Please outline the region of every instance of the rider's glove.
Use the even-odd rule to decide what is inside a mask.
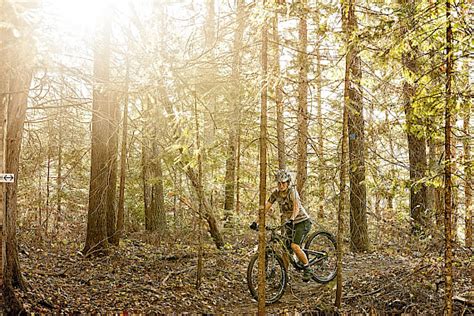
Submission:
[[[287,226],[292,228],[294,225],[294,220],[290,219],[284,224]]]
[[[250,229],[255,230],[257,230],[258,226],[256,222],[255,221],[251,223],[250,228]]]

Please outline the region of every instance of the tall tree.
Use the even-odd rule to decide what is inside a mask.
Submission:
[[[445,100],[445,155],[444,186],[445,208],[444,215],[445,237],[445,269],[444,273],[445,279],[445,312],[448,316],[453,314],[453,279],[452,266],[453,256],[452,249],[453,237],[452,222],[453,206],[452,183],[452,132],[453,106],[452,86],[453,72],[453,39],[451,19],[451,0],[445,0],[446,16],[446,71]]]
[[[14,288],[25,289],[25,283],[21,273],[16,235],[17,215],[17,199],[19,163],[23,130],[27,105],[27,99],[32,77],[32,64],[34,48],[31,43],[33,42],[30,36],[29,27],[19,14],[20,7],[16,7],[14,3],[9,1],[1,1],[0,6],[0,19],[6,26],[0,27],[0,118],[1,126],[0,153],[1,157],[0,166],[1,172],[15,174],[14,183],[2,184],[0,197],[2,218],[2,284],[4,306],[6,314],[20,314],[24,309],[19,298],[15,295]]]
[[[109,138],[107,142],[107,170],[108,168],[107,183],[106,209],[107,215],[107,235],[110,243],[114,243],[116,238],[117,218],[117,202],[116,204],[117,196],[117,177],[118,155],[118,142],[119,120],[119,113],[118,98],[116,94],[110,94],[107,109],[109,116],[107,121],[107,125]]]
[[[110,57],[111,51],[110,47],[111,25],[111,20],[108,17],[98,20],[98,27],[96,35],[94,51],[94,74],[92,126],[91,159],[91,170],[89,194],[89,202],[86,240],[83,253],[88,254],[94,254],[108,251],[107,216],[107,201],[110,170],[108,145],[110,138],[109,120],[111,120],[111,116],[109,103],[111,97],[108,88],[110,73]]]
[[[349,157],[350,200],[350,219],[351,249],[356,252],[360,252],[368,250],[369,245],[367,225],[366,202],[365,163],[364,123],[361,78],[362,80],[361,60],[359,53],[357,35],[357,18],[355,12],[355,0],[349,0],[347,6],[347,12],[343,24],[344,32],[346,32],[347,48],[346,62],[349,66],[349,70],[346,74],[348,99],[346,99],[348,117]]]
[[[419,52],[416,43],[410,38],[410,34],[415,26],[416,1],[412,0],[399,0],[404,13],[401,31],[405,37],[406,45],[402,55],[402,63],[405,70],[406,76],[403,86],[403,98],[406,121],[406,125],[408,142],[410,175],[410,215],[413,221],[413,233],[419,232],[425,225],[425,212],[427,204],[427,191],[426,186],[422,180],[425,175],[427,166],[426,141],[423,130],[422,122],[415,109],[415,99],[417,91],[417,86],[414,79],[419,72],[419,66],[417,63]]]
[[[259,148],[260,152],[259,157],[259,217],[258,215],[259,231],[258,282],[258,314],[263,316],[265,313],[265,276],[266,272],[265,263],[265,251],[266,247],[265,232],[265,214],[266,192],[267,155],[267,92],[268,84],[267,80],[268,72],[268,30],[266,14],[266,1],[262,0],[262,7],[264,14],[263,23],[261,31],[262,46],[261,47],[261,86],[260,99],[261,103],[260,116],[260,129]]]
[[[464,150],[464,175],[465,179],[464,183],[465,205],[465,246],[468,248],[472,247],[473,222],[472,219],[472,192],[473,182],[472,178],[473,162],[471,156],[471,142],[472,136],[470,130],[471,104],[471,100],[466,100],[465,112],[463,120],[464,138],[463,144]]]
[[[240,101],[241,90],[240,79],[242,40],[245,24],[244,18],[245,16],[244,12],[245,6],[244,0],[237,0],[236,15],[236,29],[234,34],[231,81],[233,86],[231,99],[232,108],[229,112],[229,116],[228,120],[229,124],[228,141],[228,147],[226,163],[225,184],[224,210],[227,211],[227,218],[231,217],[230,213],[234,211],[235,203],[236,162],[237,158],[237,144],[239,135],[241,106]]]
[[[317,114],[317,133],[318,141],[317,146],[318,170],[318,182],[319,194],[318,219],[324,219],[325,197],[325,168],[326,170],[324,154],[324,132],[322,112],[322,73],[321,50],[321,44],[322,38],[320,28],[320,17],[322,10],[318,9],[315,20],[316,28],[317,28],[315,49],[316,57],[316,92]]]
[[[308,130],[308,96],[308,69],[309,67],[307,49],[308,42],[307,35],[307,23],[306,16],[308,8],[307,7],[307,0],[299,0],[300,12],[298,34],[299,34],[298,61],[299,76],[298,79],[298,112],[297,116],[298,120],[297,160],[296,188],[303,200],[305,196],[304,191],[304,187],[307,177],[307,160]]]
[[[279,169],[287,169],[285,135],[284,120],[285,122],[284,115],[283,87],[281,75],[280,54],[281,56],[280,47],[279,20],[279,11],[277,7],[274,13],[274,16],[272,20],[273,44],[272,46],[273,50],[273,74],[272,79],[274,80],[273,84],[275,97],[276,111],[276,121],[277,141],[278,163]],[[276,4],[280,6],[280,3]]]
[[[113,239],[113,244],[118,245],[124,231],[124,214],[125,196],[126,166],[127,159],[128,121],[129,93],[129,82],[130,62],[127,56],[126,63],[126,74],[125,83],[124,100],[122,120],[122,135],[120,153],[120,165],[119,188],[119,193],[117,211],[117,224],[116,228],[117,230],[116,235]]]
[[[158,109],[158,104],[154,96],[147,96],[145,103],[145,114],[144,121],[142,153],[143,165],[142,164],[143,172],[144,198],[145,212],[145,229],[149,231],[158,231],[162,234],[166,229],[166,220],[164,204],[163,174],[162,169],[160,145],[158,141],[158,131],[157,126],[161,120]]]

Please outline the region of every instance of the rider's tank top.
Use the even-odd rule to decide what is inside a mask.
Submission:
[[[295,219],[294,223],[296,224],[302,222],[307,219],[309,219],[309,216],[304,208],[301,203],[299,195],[296,189],[292,186],[288,188],[287,196],[281,196],[281,195],[277,188],[273,191],[268,200],[272,204],[276,201],[279,203],[280,211],[285,219],[289,219],[293,212],[293,203],[298,203],[299,212]],[[295,202],[291,197],[294,193]]]

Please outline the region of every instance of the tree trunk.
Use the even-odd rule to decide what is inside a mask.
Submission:
[[[232,72],[231,77],[235,89],[231,99],[234,102],[230,117],[228,118],[229,126],[228,151],[226,163],[225,186],[224,208],[227,220],[231,219],[235,206],[234,200],[235,194],[236,163],[237,151],[237,136],[239,132],[240,120],[240,97],[241,93],[240,82],[240,71],[242,39],[245,26],[244,22],[244,8],[245,4],[243,0],[237,0],[236,19],[237,26],[234,34]]]
[[[471,141],[472,137],[470,131],[470,113],[471,109],[470,100],[466,100],[466,107],[463,121],[464,137],[463,145],[464,149],[464,174],[465,180],[464,184],[465,202],[465,245],[468,249],[472,247],[472,234],[473,230],[472,217],[472,189],[473,185],[472,176],[473,163],[471,159]]]
[[[318,35],[316,41],[317,41],[315,49],[316,53],[316,83],[317,121],[317,127],[318,141],[317,148],[318,170],[319,168],[318,176],[318,180],[317,185],[319,189],[319,194],[318,219],[324,219],[325,197],[325,174],[326,170],[324,154],[324,135],[322,113],[322,84],[321,57],[320,44],[321,38],[319,35],[320,19],[320,15],[318,11],[315,22],[318,29]]]
[[[259,147],[260,151],[259,160],[259,214],[258,218],[259,227],[258,260],[258,315],[265,315],[265,270],[265,251],[266,247],[265,232],[265,214],[266,192],[267,155],[267,94],[268,56],[268,44],[267,23],[266,18],[263,19],[262,34],[261,61],[262,72],[261,97],[260,131]],[[265,9],[265,0],[263,0],[263,9]]]
[[[301,0],[301,9],[299,23],[299,37],[298,60],[299,73],[298,86],[298,112],[297,116],[298,124],[297,159],[297,164],[296,187],[301,199],[305,201],[305,192],[304,187],[307,177],[307,160],[308,130],[308,107],[307,103],[308,95],[308,72],[307,37],[307,23],[306,18],[307,0]]]
[[[62,123],[63,118],[60,109],[57,114],[58,116],[58,122],[59,126],[58,135],[58,149],[57,156],[58,154],[57,175],[56,183],[57,187],[56,189],[57,199],[57,211],[55,225],[57,225],[60,220],[61,216],[62,206],[62,172],[63,164],[62,160],[63,142],[63,121]],[[63,97],[61,94],[61,100]],[[56,229],[57,231],[57,226]]]
[[[108,251],[107,216],[107,201],[110,170],[108,144],[110,137],[109,121],[110,117],[109,109],[110,95],[106,86],[109,82],[110,70],[110,21],[105,18],[100,24],[97,34],[94,55],[94,75],[95,81],[93,95],[92,130],[91,153],[91,171],[89,195],[89,202],[86,240],[83,252],[88,255],[104,253]]]
[[[0,101],[1,145],[0,152],[2,156],[0,172],[15,174],[14,183],[1,184],[2,192],[0,196],[2,217],[2,264],[3,298],[6,314],[18,314],[24,311],[23,305],[14,292],[15,287],[25,290],[25,283],[21,274],[16,234],[17,214],[17,196],[19,163],[21,147],[21,143],[26,110],[28,93],[31,82],[31,71],[30,67],[32,58],[31,53],[31,39],[22,37],[16,38],[3,29],[1,34],[2,38],[0,42]],[[1,2],[0,7],[0,19],[4,21],[10,17],[5,15],[15,14],[10,2]]]
[[[421,179],[425,176],[427,167],[426,144],[426,140],[424,135],[417,131],[422,123],[414,112],[414,99],[416,95],[417,85],[410,83],[411,79],[407,78],[403,85],[403,99],[406,118],[409,157],[410,173],[410,215],[413,221],[412,232],[417,233],[424,230],[425,224],[425,216],[427,204],[427,191],[426,186]],[[419,71],[417,63],[418,51],[416,47],[412,47],[407,51],[403,52],[402,57],[402,63],[409,77],[416,75]],[[402,32],[406,34],[410,31],[414,23],[413,18],[416,12],[415,3],[413,0],[400,0],[400,4],[405,8],[406,12],[405,21],[402,27]]]
[[[41,223],[40,230],[40,238],[42,238],[43,229],[46,237],[48,234],[49,223],[50,213],[50,209],[51,175],[51,169],[52,151],[54,140],[53,130],[51,124],[51,120],[48,120],[47,127],[48,125],[48,134],[47,157],[47,161],[46,184],[46,201],[45,205],[46,211],[46,217],[43,223]]]
[[[198,216],[198,260],[196,278],[196,289],[200,288],[202,282],[203,266],[203,252],[202,229],[202,225],[203,199],[199,199]],[[200,142],[200,132],[198,115],[197,106],[196,93],[194,90],[194,113],[195,123],[196,143],[197,159],[198,167],[197,184],[199,188],[199,192],[203,190],[202,185],[202,160]]]
[[[284,119],[283,87],[282,84],[281,72],[280,59],[280,48],[279,23],[278,12],[275,11],[273,21],[273,32],[274,68],[273,80],[274,80],[275,99],[276,107],[276,119],[277,141],[278,163],[279,169],[287,169],[286,154],[285,136]]]
[[[126,69],[125,90],[125,94],[123,110],[122,131],[122,136],[120,154],[120,167],[119,194],[117,216],[117,228],[116,237],[113,241],[115,245],[119,245],[120,239],[122,238],[124,231],[124,207],[126,171],[127,153],[128,118],[129,94],[129,69],[130,67],[128,57],[127,60]]]
[[[182,161],[179,165],[182,170],[183,170],[190,181],[195,191],[199,201],[203,206],[204,217],[208,224],[209,228],[209,232],[216,246],[216,248],[221,249],[224,247],[224,242],[215,218],[213,212],[211,205],[205,195],[204,187],[199,186],[198,178],[195,170],[191,167],[189,165],[188,161]],[[165,90],[164,86],[159,86],[158,89],[160,95],[162,99],[162,103],[166,111],[172,115],[174,113],[172,105]],[[175,139],[177,139],[182,132],[180,126],[176,126]]]
[[[445,279],[445,313],[449,316],[453,314],[453,278],[452,263],[453,259],[452,246],[453,239],[452,222],[453,200],[452,193],[452,148],[451,144],[452,134],[452,107],[453,107],[451,86],[452,88],[452,76],[453,68],[452,41],[453,37],[451,23],[451,7],[450,0],[446,0],[446,19],[447,23],[446,30],[446,94],[445,117],[445,184],[444,190],[445,202],[444,222],[445,228],[445,269],[444,273]]]
[[[108,171],[107,190],[107,208],[106,206],[107,214],[107,234],[109,243],[113,244],[116,237],[117,221],[117,202],[116,204],[117,196],[117,181],[118,147],[118,137],[119,121],[118,123],[119,112],[118,99],[116,95],[109,95],[108,114],[109,112],[108,129],[109,139],[107,143],[107,157],[108,155],[107,164]]]
[[[361,65],[361,59],[358,54],[357,40],[352,39],[357,29],[357,19],[355,13],[355,0],[350,0],[348,4],[346,21],[343,25],[349,41],[348,44],[347,61],[349,69],[348,73],[347,96],[348,126],[349,148],[349,158],[350,198],[350,222],[351,244],[351,250],[355,252],[362,252],[368,250],[369,245],[367,225],[366,204],[365,163],[364,125],[361,80],[362,76]]]
[[[189,180],[190,180],[198,198],[199,203],[202,203],[203,209],[203,215],[207,222],[209,227],[209,232],[215,244],[218,249],[222,249],[224,246],[224,242],[219,230],[217,222],[213,214],[212,209],[208,200],[205,195],[204,188],[201,186],[199,186],[198,175],[195,170],[189,167],[184,167],[184,164],[183,167]]]
[[[157,106],[156,102],[152,101],[153,97],[148,97],[146,102],[145,119],[143,135],[143,144],[142,148],[144,185],[145,213],[145,228],[149,231],[159,231],[161,235],[166,229],[166,219],[164,205],[163,178],[161,160],[161,155],[156,137],[157,137],[157,120],[159,122]]]

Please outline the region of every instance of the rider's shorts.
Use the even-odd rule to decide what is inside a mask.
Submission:
[[[310,219],[305,220],[305,221],[295,224],[293,229],[291,228],[287,228],[287,236],[291,236],[292,243],[298,244],[300,246],[306,236],[309,232],[312,226],[312,223]]]

